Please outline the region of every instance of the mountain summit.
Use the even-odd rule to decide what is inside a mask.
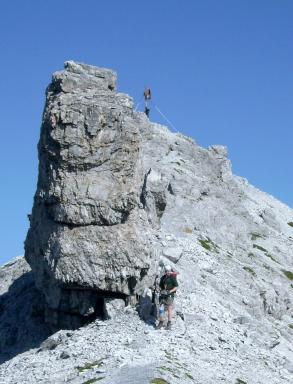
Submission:
[[[98,381],[105,383],[184,383],[287,384],[293,380],[293,308],[293,210],[250,184],[244,179],[233,175],[225,147],[217,145],[205,149],[180,133],[172,133],[164,126],[150,122],[144,113],[134,111],[132,99],[127,95],[116,92],[116,74],[110,70],[69,61],[65,63],[65,70],[54,74],[47,91],[39,144],[39,178],[25,246],[25,259],[19,259],[0,270],[5,279],[1,286],[0,309],[1,351],[10,359],[14,349],[21,353],[1,366],[0,377],[6,383],[88,383]],[[134,307],[154,283],[160,266],[167,264],[178,272],[179,289],[175,302],[174,329],[170,332],[155,330],[148,319],[141,321]],[[24,297],[34,298],[25,304],[26,315],[24,323],[13,317],[13,308],[20,306]],[[5,323],[12,322],[16,334],[13,340]],[[28,327],[39,330],[33,341]],[[29,322],[33,313],[39,321]]]

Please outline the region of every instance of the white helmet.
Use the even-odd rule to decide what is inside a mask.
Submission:
[[[171,272],[171,268],[172,269],[170,265],[166,265],[165,268],[165,272]]]

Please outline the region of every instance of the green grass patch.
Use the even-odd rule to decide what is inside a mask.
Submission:
[[[278,263],[273,257],[266,249],[259,245],[255,244],[253,244],[253,248],[255,248],[263,252],[265,252],[263,253],[273,261],[277,263]]]
[[[256,244],[253,244],[253,248],[255,248],[263,252],[268,253],[268,251],[264,248]]]
[[[211,239],[207,238],[207,239],[203,240],[205,239],[198,239],[199,242],[203,248],[209,251],[215,251],[213,252],[219,253],[217,245],[213,243]]]
[[[209,240],[204,240],[200,239],[199,241],[203,248],[209,251],[211,251],[211,248]]]
[[[236,384],[247,384],[247,382],[241,379],[237,378],[236,380]]]
[[[194,380],[193,376],[189,373],[185,373],[185,376],[190,379],[194,381]]]
[[[90,379],[84,382],[83,384],[91,384],[101,380],[105,379],[105,377],[98,377],[100,378],[96,378]]]
[[[172,369],[168,367],[164,366],[161,366],[157,369],[161,370],[171,373],[172,373]]]
[[[193,232],[193,230],[192,229],[188,227],[184,227],[183,229],[183,233],[184,232],[188,234],[192,234]]]
[[[251,233],[251,240],[254,241],[258,239],[259,238],[263,238],[263,236],[259,234],[255,233]]]
[[[95,361],[91,363],[86,363],[84,366],[80,367],[79,366],[75,368],[80,372],[83,372],[87,370],[93,369],[94,368],[98,368],[102,366],[103,364],[103,360],[101,359],[96,361]]]
[[[289,280],[293,280],[293,273],[291,271],[283,270],[282,271]]]
[[[256,276],[256,275],[255,271],[251,268],[247,266],[244,266],[243,269],[248,272],[254,276]]]
[[[292,227],[293,227],[293,222],[288,222],[288,225]]]
[[[174,358],[173,358],[171,353],[165,350],[165,355],[168,360],[172,361]]]
[[[155,378],[151,380],[150,383],[151,384],[169,384],[165,379],[159,378]]]

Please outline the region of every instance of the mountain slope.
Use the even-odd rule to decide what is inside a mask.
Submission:
[[[170,383],[288,383],[293,380],[293,315],[292,310],[293,294],[293,210],[253,187],[244,179],[233,175],[225,148],[219,145],[203,149],[191,139],[157,124],[151,123],[144,114],[133,111],[132,101],[128,96],[115,93],[115,79],[110,71],[70,62],[64,71],[56,75],[49,89],[40,140],[40,175],[26,248],[26,258],[32,267],[38,288],[44,295],[45,319],[53,331],[59,328],[75,328],[89,321],[88,310],[101,298],[113,317],[103,322],[97,312],[94,321],[76,330],[59,331],[41,344],[44,337],[39,337],[39,347],[18,355],[0,366],[0,376],[3,382],[84,383],[95,379],[104,383],[151,383],[154,378],[161,378]],[[143,322],[131,304],[134,298],[153,282],[159,266],[169,264],[178,272],[179,289],[175,302],[176,310],[172,332],[156,331],[149,321]],[[23,261],[19,260],[15,265],[16,270]]]

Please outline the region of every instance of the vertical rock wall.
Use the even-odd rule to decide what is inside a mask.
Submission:
[[[67,316],[69,322],[78,325],[81,316],[88,316],[101,311],[99,297],[112,296],[125,298],[140,291],[142,285],[152,281],[155,267],[155,261],[151,245],[153,233],[147,213],[141,201],[145,177],[140,158],[141,135],[133,117],[132,100],[126,95],[119,94],[115,92],[116,74],[109,70],[66,61],[64,71],[55,73],[47,91],[39,144],[39,175],[30,226],[25,245],[25,256],[35,274],[37,286],[44,292],[48,306],[48,317],[56,323]]]

